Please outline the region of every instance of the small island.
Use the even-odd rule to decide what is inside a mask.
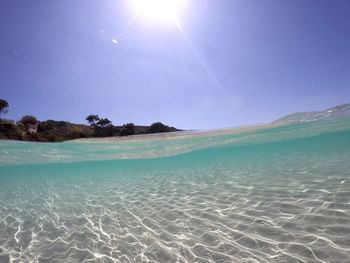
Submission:
[[[132,123],[128,123],[118,126],[113,125],[111,121],[107,118],[102,118],[94,114],[89,115],[85,118],[89,125],[83,124],[78,124],[65,121],[48,120],[44,121],[39,121],[35,116],[29,115],[25,115],[18,121],[8,119],[4,119],[1,117],[8,112],[9,104],[6,100],[0,98],[0,139],[4,139],[30,141],[51,142],[59,142],[67,140],[83,138],[105,137],[120,136],[125,136],[156,133],[172,132],[181,131],[181,130],[166,125],[160,122],[156,122],[148,126],[136,125]]]

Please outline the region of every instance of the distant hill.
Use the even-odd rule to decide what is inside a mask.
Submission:
[[[346,116],[350,116],[350,104],[342,104],[322,111],[304,112],[295,113],[281,118],[271,123],[276,124],[294,124],[310,122],[322,120],[330,120]]]

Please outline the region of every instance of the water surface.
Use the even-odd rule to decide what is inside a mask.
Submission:
[[[185,133],[136,137],[125,139],[118,138],[82,140],[54,144],[0,141],[0,262],[350,262],[350,118],[337,120],[280,126],[271,126],[202,133]]]

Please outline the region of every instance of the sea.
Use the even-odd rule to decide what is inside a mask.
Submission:
[[[350,117],[328,120],[320,120],[294,124],[274,124],[200,132],[183,132],[119,138],[82,139],[57,143],[0,141],[0,262],[48,262],[227,262],[343,262],[350,263]]]

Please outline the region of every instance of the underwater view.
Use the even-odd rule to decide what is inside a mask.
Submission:
[[[265,0],[0,0],[0,263],[311,263],[350,263],[350,1]]]
[[[52,144],[33,142],[0,141],[0,262],[350,262],[350,118],[339,119],[293,124],[271,125],[205,132],[182,132],[159,135],[136,136],[127,138],[82,139]]]

